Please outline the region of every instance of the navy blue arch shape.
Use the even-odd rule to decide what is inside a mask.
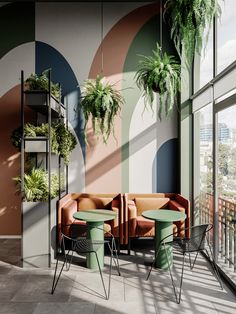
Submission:
[[[80,108],[79,103],[81,94],[78,82],[74,73],[72,69],[67,61],[61,53],[51,46],[43,42],[36,41],[36,57],[35,55],[36,68],[35,70],[37,74],[41,74],[44,70],[48,69],[52,69],[52,82],[58,82],[61,84],[62,92],[62,96],[68,105],[68,117],[69,121],[73,128],[79,140],[83,154],[85,160],[85,151],[86,147],[84,137],[83,125],[84,125],[83,115]]]
[[[179,184],[178,175],[179,173],[178,168],[179,164],[178,159],[178,140],[176,137],[165,142],[159,149],[156,154],[153,164],[152,168],[153,178],[152,182],[153,188],[153,193],[157,192],[168,193],[179,193]]]

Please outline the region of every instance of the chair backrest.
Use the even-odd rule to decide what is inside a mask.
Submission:
[[[189,244],[190,244],[192,249],[195,250],[203,250],[205,246],[206,235],[213,227],[213,225],[209,224],[204,224],[200,225],[197,225],[190,228],[190,235]]]

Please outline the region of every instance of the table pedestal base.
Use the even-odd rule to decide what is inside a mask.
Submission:
[[[103,229],[104,223],[102,222],[89,222],[88,225],[88,231],[87,238],[92,241],[100,240],[98,241],[104,241],[104,234]],[[95,253],[87,253],[86,259],[87,261],[87,268],[94,269],[98,269],[98,265]],[[104,245],[102,245],[100,249],[97,252],[98,258],[100,265],[101,268],[105,267],[104,266]],[[97,229],[100,228],[102,229]]]
[[[172,222],[162,222],[156,221],[155,224],[155,257],[157,251],[159,247],[160,241],[165,237],[173,233]],[[157,257],[155,266],[160,269],[167,270],[168,268],[168,262],[167,260],[165,251],[164,246],[162,246],[159,252]],[[168,245],[166,245],[166,249],[170,267],[172,267],[173,259],[172,250],[172,246]],[[172,237],[168,237],[167,241],[172,241]]]

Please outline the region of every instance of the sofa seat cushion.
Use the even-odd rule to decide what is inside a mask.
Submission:
[[[155,232],[155,225],[154,221],[147,219],[141,216],[137,216],[136,221],[136,236],[144,236],[150,237],[154,236]]]
[[[155,222],[152,220],[147,219],[141,216],[138,216],[137,219],[136,236],[150,237],[154,237],[155,235]],[[170,232],[177,232],[178,229],[177,228],[176,224],[173,224],[173,230]]]
[[[137,215],[140,216],[141,216],[142,212],[146,210],[159,209],[163,208],[167,208],[170,200],[170,198],[166,198],[162,197],[164,198],[135,198],[134,201],[137,208]]]
[[[111,209],[111,206],[113,198],[89,198],[83,197],[85,198],[79,198],[78,201],[78,210],[99,209]]]

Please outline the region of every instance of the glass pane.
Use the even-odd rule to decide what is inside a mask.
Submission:
[[[217,33],[218,31],[217,45],[218,43],[217,52],[218,57],[217,60],[217,73],[219,73],[236,59],[236,20],[235,16],[236,8],[236,0],[224,0],[226,1],[221,0],[220,3],[222,10],[222,14],[220,19],[218,22],[218,28]]]
[[[194,193],[195,197],[194,202],[195,202],[194,206],[195,210],[194,216],[195,220],[195,224],[207,223],[208,222],[212,223],[213,219],[213,199],[212,195],[213,187],[212,188],[213,180],[213,135],[212,112],[212,104],[209,104],[197,112],[194,116],[194,132],[195,136],[194,141],[194,176],[195,180],[194,185],[195,186]]]
[[[218,207],[219,213],[219,233],[220,235],[219,240],[221,261],[229,268],[235,266],[234,248],[235,246],[234,235],[236,231],[234,219],[236,218],[236,119],[232,119],[232,117],[236,117],[236,104],[218,113],[218,138],[217,149],[218,153],[217,172]]]
[[[211,28],[206,46],[203,47],[201,53],[201,58],[200,56],[196,56],[194,60],[194,92],[196,92],[202,87],[208,83],[213,77],[213,32],[212,28]],[[207,32],[205,30],[205,37]]]

